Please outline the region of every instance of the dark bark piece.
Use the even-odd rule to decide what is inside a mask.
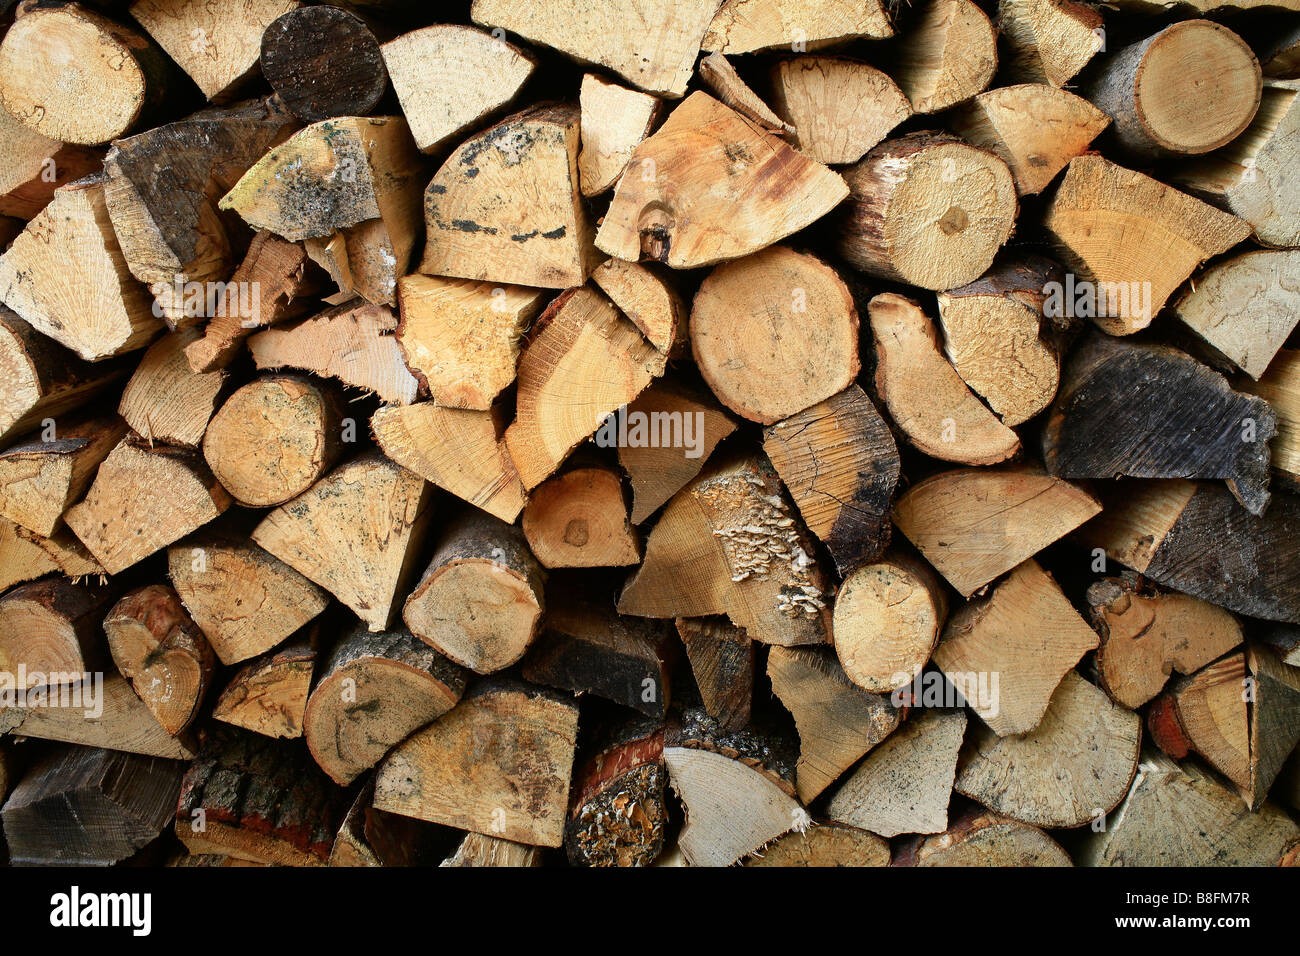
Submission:
[[[639,718],[607,731],[611,741],[602,743],[574,773],[571,801],[565,831],[565,849],[571,863],[576,866],[647,866],[662,853],[668,817],[665,795],[667,772],[663,757],[663,725]]]
[[[349,11],[333,6],[303,6],[282,15],[268,26],[262,36],[260,62],[263,75],[291,113],[309,123],[340,116],[366,115],[375,108],[387,88],[388,78],[379,43],[364,20]]]
[[[686,649],[690,666],[705,709],[724,732],[740,731],[749,724],[754,692],[755,646],[743,629],[732,624],[724,617],[706,618],[679,618],[676,622],[677,631]]]

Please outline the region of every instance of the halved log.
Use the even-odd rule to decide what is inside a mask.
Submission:
[[[0,175],[0,215],[29,221],[48,204],[57,188],[97,171],[101,163],[99,153],[87,147],[63,143],[45,136],[21,122],[6,109],[0,108],[0,146],[8,160]],[[7,246],[13,236],[7,235],[3,245]],[[16,222],[16,229],[21,230],[23,222]]]
[[[634,566],[642,560],[639,536],[628,520],[628,506],[621,475],[613,466],[578,466],[553,476],[534,489],[523,512],[522,528],[532,551],[545,568]]]
[[[723,53],[714,52],[702,57],[697,68],[700,79],[721,102],[754,122],[767,132],[787,137],[794,133],[794,128],[778,117],[744,81]]]
[[[1006,49],[1000,62],[1008,74],[1023,81],[1044,82],[1063,88],[1105,45],[1102,15],[1089,4],[1072,0],[999,0],[997,23],[999,36]]]
[[[701,43],[702,50],[736,54],[787,47],[806,46],[814,49],[857,39],[891,37],[894,29],[880,0],[870,0],[847,7],[832,0],[800,0],[793,4],[768,0],[724,0],[713,19]]]
[[[642,92],[631,90],[593,74],[586,74],[582,81],[579,100],[581,111],[581,150],[578,160],[581,191],[587,197],[599,195],[612,188],[625,171],[636,148],[649,134],[658,117],[662,103],[658,98]]]
[[[34,580],[48,574],[59,574],[73,579],[89,575],[104,575],[104,570],[72,533],[65,529],[58,529],[52,537],[39,536],[4,517],[0,517],[0,593],[16,584]]]
[[[55,577],[19,586],[0,596],[0,672],[6,675],[9,690],[48,687],[52,689],[79,684],[105,659],[98,632],[104,610],[114,593],[108,586],[76,585]]]
[[[295,738],[303,736],[304,715],[317,658],[316,635],[312,630],[306,640],[288,643],[275,650],[244,664],[233,676],[213,705],[211,716],[215,719],[271,738]]]
[[[806,56],[781,61],[771,69],[772,107],[794,130],[792,142],[799,151],[814,161],[830,165],[856,163],[869,150],[883,140],[891,130],[912,115],[911,103],[891,78],[879,70],[860,61],[840,57]]]
[[[936,113],[968,99],[987,88],[997,69],[996,32],[987,15],[972,0],[927,0],[919,15],[898,41],[893,53],[895,60],[892,73],[916,113]]]
[[[474,832],[468,832],[454,853],[439,865],[446,867],[489,867],[493,868],[516,867],[536,867],[542,865],[542,852],[540,848]]]
[[[592,280],[636,326],[657,350],[675,357],[682,350],[687,338],[688,311],[686,304],[670,279],[648,265],[612,258],[607,260],[593,272]]]
[[[203,439],[226,379],[225,371],[193,372],[184,349],[199,338],[199,330],[191,328],[165,335],[146,350],[124,390],[117,411],[135,433],[147,441],[196,448]]]
[[[816,825],[802,832],[793,832],[781,837],[751,857],[744,865],[762,867],[882,867],[890,864],[890,849],[888,843],[873,834],[858,828],[835,823]]]

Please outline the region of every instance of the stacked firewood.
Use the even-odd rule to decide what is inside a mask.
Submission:
[[[600,0],[370,1],[315,5],[292,0],[27,0],[0,11],[0,820],[10,862],[205,865],[1277,865],[1300,851],[1300,0]]]

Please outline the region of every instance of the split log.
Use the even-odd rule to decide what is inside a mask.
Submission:
[[[818,824],[803,832],[792,832],[778,839],[753,856],[745,865],[762,867],[882,867],[890,864],[890,848],[887,842],[864,830],[840,824]]]
[[[1171,173],[1173,181],[1180,186],[1246,221],[1261,244],[1279,248],[1300,246],[1300,201],[1295,190],[1287,186],[1289,172],[1296,164],[1296,140],[1300,127],[1300,91],[1280,86],[1266,86],[1262,93],[1259,109],[1247,130],[1226,146]]]
[[[215,719],[271,738],[295,738],[303,736],[304,716],[317,656],[313,633],[309,640],[287,644],[247,663],[236,672],[213,705],[211,716]]]
[[[10,689],[51,687],[78,684],[104,661],[99,629],[105,608],[112,597],[113,591],[107,586],[78,585],[56,578],[43,580],[17,587],[0,597],[0,673],[7,675]]]
[[[1018,436],[989,410],[970,390],[942,352],[938,330],[916,301],[894,293],[885,293],[872,298],[867,309],[875,347],[875,388],[894,422],[915,447],[934,458],[974,465],[988,465],[1002,462],[1017,454],[1021,448]]]
[[[104,176],[84,178],[56,190],[54,198],[26,227],[0,259],[0,299],[37,330],[93,362],[144,347],[163,327],[144,288],[133,280],[106,212]],[[67,268],[69,262],[79,263],[76,269]],[[77,303],[71,312],[67,303]]]
[[[949,135],[921,132],[880,143],[844,175],[852,192],[840,225],[839,251],[853,266],[871,275],[939,291],[970,283],[986,271],[1011,233],[1017,212],[1015,182],[1006,164],[993,153],[968,145]]]
[[[372,415],[371,426],[377,441],[388,457],[441,488],[506,522],[513,522],[524,506],[525,491],[501,435],[503,426],[496,411],[480,411],[445,408],[434,402],[421,402],[413,405],[382,407]]]
[[[739,456],[715,463],[672,499],[647,540],[645,560],[625,586],[619,600],[619,613],[652,617],[697,617],[724,613],[756,641],[786,646],[827,642],[831,615],[825,603],[831,589],[825,573],[815,560],[811,538],[786,499],[776,474],[762,456]]]
[[[333,308],[291,326],[266,330],[253,336],[248,343],[257,369],[294,368],[337,379],[344,384],[375,392],[383,401],[405,405],[415,402],[419,384],[404,363],[401,348],[392,333],[398,328],[398,319],[387,306],[355,302]]]
[[[363,116],[373,111],[388,88],[388,76],[379,42],[363,18],[337,6],[297,6],[285,0],[277,0],[289,9],[265,26],[261,36],[259,60],[262,74],[288,110],[307,124],[340,116]]]
[[[658,351],[675,357],[682,350],[687,338],[688,311],[686,304],[669,279],[647,265],[612,258],[606,261],[593,272],[592,280],[634,324]]]
[[[716,395],[733,413],[769,425],[802,411],[850,386],[860,369],[857,350],[858,317],[850,291],[835,270],[817,258],[779,245],[716,267],[704,281],[693,301],[689,325],[692,353],[704,379]]]
[[[202,441],[226,379],[225,371],[193,372],[184,349],[199,338],[199,331],[193,328],[164,335],[145,352],[123,392],[117,411],[135,433],[152,444],[156,442],[194,448]]]
[[[241,0],[237,8],[195,0],[134,0],[130,9],[131,15],[190,77],[209,100],[224,101],[238,94],[257,74],[260,41],[265,30],[280,16],[298,6],[298,0]]]
[[[934,662],[966,700],[967,704],[999,737],[1028,733],[1038,726],[1063,676],[1074,668],[1085,653],[1098,647],[1098,636],[1074,608],[1050,574],[1030,558],[998,583],[986,599],[971,602],[954,612],[934,653]]]
[[[375,632],[387,629],[412,571],[432,512],[429,486],[423,479],[377,453],[368,453],[341,465],[295,499],[269,513],[252,533],[253,542],[325,589],[351,609]]]
[[[628,475],[633,497],[631,522],[641,524],[698,475],[718,444],[735,430],[736,422],[711,396],[677,380],[665,378],[655,381],[620,413],[625,422],[641,421],[646,424],[647,440],[643,442],[617,441],[619,462]],[[597,431],[598,444],[602,439],[602,431]],[[674,429],[681,440],[673,441]]]
[[[534,867],[541,866],[542,851],[538,848],[487,835],[471,832],[466,834],[455,853],[439,865],[446,867],[487,867],[492,868],[515,867]]]
[[[754,696],[755,644],[744,631],[723,618],[678,618],[675,623],[677,631],[685,647],[690,667],[705,710],[717,723],[723,733],[735,733],[749,725]]]
[[[948,828],[948,810],[958,758],[967,722],[965,712],[926,709],[911,718],[867,756],[832,795],[825,810],[830,820],[864,829],[886,838],[908,833],[940,833]]]
[[[1046,210],[1044,225],[1071,271],[1091,284],[1079,305],[1072,310],[1073,315],[1090,318],[1110,335],[1126,335],[1147,327],[1175,289],[1206,259],[1226,251],[1249,234],[1248,224],[1144,175],[1119,167],[1097,154],[1074,158]]]
[[[1122,578],[1101,580],[1088,587],[1087,598],[1094,627],[1101,637],[1096,656],[1098,677],[1103,688],[1117,703],[1134,710],[1157,696],[1173,672],[1188,676],[1241,644],[1243,637],[1241,626],[1229,612],[1192,596],[1160,590],[1128,571]]]
[[[165,56],[142,33],[73,2],[65,5],[28,7],[9,27],[0,46],[0,106],[35,132],[62,142],[91,146],[107,143],[153,117],[161,107],[171,69]]]
[[[233,503],[196,453],[167,446],[148,447],[138,439],[127,436],[105,458],[85,498],[66,513],[65,522],[109,574],[117,574],[218,517]]]
[[[1120,483],[1102,494],[1106,511],[1077,535],[1087,547],[1104,549],[1107,556],[1159,583],[1242,614],[1300,624],[1300,583],[1295,572],[1300,553],[1300,500],[1290,494],[1274,493],[1266,518],[1249,514],[1225,488],[1214,483],[1169,480]]]
[[[63,514],[85,493],[104,457],[126,436],[127,424],[116,414],[93,417],[79,417],[56,428],[52,441],[35,440],[11,447],[0,453],[0,515],[38,536],[49,538],[60,528]]]
[[[1247,128],[1259,107],[1262,85],[1260,66],[1249,46],[1230,29],[1208,20],[1186,20],[1167,27],[1108,56],[1089,88],[1089,99],[1113,120],[1112,135],[1123,148],[1145,158],[1203,154],[1233,141]],[[1187,90],[1198,91],[1195,97],[1186,95]]]
[[[943,473],[917,483],[899,500],[894,509],[894,523],[958,592],[967,597],[1096,515],[1102,506],[1081,489],[1029,467],[998,470],[964,469]],[[951,515],[963,515],[961,531],[951,525]]]
[[[229,281],[237,294],[243,289],[253,290],[251,316],[239,316],[240,309],[224,308],[208,322],[203,331],[203,338],[186,346],[186,355],[193,371],[204,372],[227,367],[236,356],[243,341],[261,326],[269,326],[300,316],[307,306],[303,299],[319,290],[314,268],[301,244],[288,242],[267,231],[260,231],[253,239],[243,260]]]
[[[1135,345],[1095,332],[1073,351],[1064,371],[1061,388],[1043,432],[1043,456],[1049,473],[1066,478],[1223,478],[1236,499],[1254,515],[1262,515],[1269,502],[1269,442],[1276,430],[1276,417],[1265,400],[1233,391],[1223,377],[1175,349],[1156,345]]]
[[[627,168],[635,149],[649,134],[659,115],[662,103],[658,98],[605,80],[593,73],[583,76],[579,98],[581,113],[580,121],[581,147],[578,162],[581,192],[586,197],[597,196],[612,188]]]
[[[243,506],[263,508],[281,505],[304,492],[333,467],[343,452],[342,415],[339,396],[305,376],[274,374],[261,377],[235,391],[212,418],[203,437],[203,455],[218,481]]]
[[[1006,426],[1021,425],[1047,408],[1056,394],[1060,379],[1058,322],[1063,324],[1064,317],[1043,315],[1049,289],[1062,278],[1059,266],[1049,260],[1034,256],[1001,262],[975,282],[937,295],[939,319],[943,332],[945,353],[966,385],[985,400]]]
[[[277,866],[326,866],[334,839],[349,805],[344,791],[334,786],[312,762],[301,742],[273,739],[216,724],[200,755],[185,774],[176,811],[175,833],[191,853],[214,853]]]
[[[402,35],[381,45],[383,62],[419,150],[430,154],[512,103],[537,67],[533,56],[501,38],[460,24],[434,24]]]
[[[593,434],[608,415],[635,399],[664,369],[664,359],[602,294],[586,286],[557,296],[539,320],[519,363],[516,417],[505,434],[506,445],[525,488],[531,490],[553,473],[576,446]]]
[[[538,633],[545,604],[545,572],[534,558],[520,530],[476,509],[468,509],[442,529],[430,562],[405,603],[402,616],[411,633],[454,662],[484,675],[517,663]]]
[[[183,764],[102,749],[63,747],[52,751],[32,765],[4,805],[1,815],[11,863],[24,865],[107,866],[122,861],[157,838],[171,818],[180,788]]]
[[[1243,689],[1254,694],[1249,709],[1250,731],[1250,762],[1249,785],[1243,795],[1247,797],[1252,811],[1260,808],[1287,760],[1300,742],[1300,668],[1289,666],[1275,649],[1262,642],[1251,642],[1246,649],[1246,660],[1253,684]]]
[[[628,520],[628,506],[621,475],[614,467],[584,466],[570,469],[549,478],[535,489],[523,511],[522,528],[531,550],[545,568],[581,567],[618,567],[640,564],[641,552],[639,536]]]
[[[894,128],[912,115],[911,103],[890,77],[865,63],[847,58],[808,56],[780,61],[771,71],[772,108],[793,130],[793,145],[812,161],[829,165],[856,163]]]
[[[314,760],[337,783],[344,787],[379,762],[389,749],[452,708],[464,693],[465,675],[461,670],[403,629],[374,635],[359,625],[344,635],[327,660],[307,702],[303,731]]]
[[[594,64],[609,70],[649,93],[681,97],[691,76],[701,41],[717,8],[717,0],[687,0],[669,7],[647,0],[567,0],[559,4],[542,0],[474,0],[470,17],[482,26],[499,28],[533,42],[559,50],[581,62]]]
[[[1104,693],[1072,671],[1064,676],[1038,726],[1030,734],[998,738],[990,728],[976,724],[971,748],[963,754],[954,789],[996,812],[1031,825],[1049,828],[1074,828],[1105,818],[1125,796],[1137,770],[1141,729],[1139,716],[1112,703]]]
[[[561,289],[582,285],[597,263],[592,226],[582,204],[578,168],[580,113],[575,105],[543,104],[513,115],[461,144],[440,167],[423,195],[427,240],[419,272],[505,284]],[[501,196],[516,196],[515,202],[501,203]]]
[[[1172,305],[1173,313],[1202,339],[1254,379],[1261,378],[1300,320],[1300,250],[1255,250],[1217,262],[1196,277],[1190,287]]]
[[[186,612],[175,591],[165,586],[152,585],[129,593],[115,604],[104,620],[103,626],[115,664],[167,733],[176,737],[195,720],[212,679],[216,663],[215,654],[201,631]]]
[[[855,384],[847,389],[765,429],[763,447],[811,531],[827,547],[841,573],[880,556],[890,541],[889,512],[901,469],[898,451],[888,426],[864,392]]]
[[[398,746],[377,768],[374,804],[377,808],[530,845],[558,847],[563,844],[568,795],[573,765],[578,717],[578,705],[558,694],[518,682],[488,681],[475,685],[451,711]]]
[[[915,21],[897,42],[893,55],[895,59],[892,74],[911,104],[913,111],[919,114],[939,112],[974,96],[987,88],[997,69],[996,33],[987,15],[972,0],[928,0]]]
[[[1044,82],[1056,87],[1064,87],[1105,45],[1102,15],[1089,4],[1072,0],[998,0],[997,29],[1005,50],[1001,63],[1006,72],[1016,79],[1029,82]]]
[[[246,540],[202,533],[168,549],[169,575],[179,596],[224,665],[236,664],[270,650],[324,611],[329,601],[326,592],[284,563]]]
[[[800,740],[799,761],[796,770],[796,791],[801,802],[808,805],[851,766],[893,732],[899,725],[900,714],[885,697],[863,691],[849,679],[829,649],[808,647],[793,648],[773,647],[769,652],[767,668],[773,691],[794,717]]]
[[[647,256],[677,269],[694,268],[748,255],[787,237],[820,218],[849,194],[843,180],[829,169],[802,156],[787,144],[706,94],[698,91],[674,110],[660,129],[634,150],[629,173],[622,177],[596,238],[596,246],[605,253],[632,262]]]
[[[48,574],[58,574],[71,578],[93,575],[103,575],[104,571],[79,541],[67,529],[58,529],[52,537],[40,536],[0,516],[0,593],[16,584],[34,580]]]
[[[737,54],[805,45],[813,49],[860,39],[886,38],[893,35],[892,23],[879,0],[871,0],[848,7],[830,0],[800,0],[793,8],[772,0],[724,0],[713,19],[701,43],[703,51]]]
[[[1019,196],[1039,194],[1073,158],[1087,151],[1092,141],[1110,125],[1110,117],[1082,97],[1043,83],[1029,83],[983,92],[955,112],[954,127],[967,142],[992,152],[1008,164]]]
[[[662,853],[669,815],[665,795],[667,773],[663,756],[664,729],[652,721],[636,718],[607,731],[609,740],[600,742],[574,773],[564,844],[569,861],[576,866],[647,866]]]
[[[832,636],[835,650],[848,678],[859,687],[874,693],[890,693],[910,683],[929,661],[944,625],[948,600],[941,583],[927,564],[899,552],[874,563],[861,565],[846,576],[835,599]]]
[[[723,54],[714,52],[702,58],[697,68],[701,81],[723,103],[755,123],[767,132],[788,137],[794,133],[794,128],[779,117],[746,84]]]
[[[1257,812],[1248,812],[1242,801],[1218,780],[1189,761],[1179,765],[1160,753],[1145,753],[1127,797],[1104,827],[1090,833],[1078,851],[1077,863],[1092,866],[1274,866],[1288,845],[1300,835],[1300,828],[1277,806],[1268,802]]]
[[[0,107],[0,146],[6,158],[5,168],[0,171],[0,215],[26,220],[33,218],[49,203],[58,187],[96,172],[100,167],[100,155],[87,147],[63,143],[45,136],[21,122],[4,109]],[[21,229],[23,224],[19,221],[16,228]],[[8,245],[11,235],[2,244]]]
[[[1277,431],[1270,446],[1270,462],[1275,478],[1281,479],[1285,487],[1293,491],[1300,491],[1300,350],[1283,349],[1279,351],[1264,375],[1257,382],[1239,377],[1233,384],[1241,390],[1258,396],[1266,401],[1277,417]]]
[[[1058,843],[1040,829],[982,810],[972,810],[960,817],[944,833],[923,838],[901,852],[893,865],[931,867],[1068,867],[1072,865],[1070,857]]]
[[[534,289],[420,275],[402,277],[397,287],[401,318],[395,336],[410,371],[439,406],[484,410],[515,380],[522,339],[544,304],[544,292]]]

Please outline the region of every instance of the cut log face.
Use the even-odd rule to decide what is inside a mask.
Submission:
[[[1020,439],[972,393],[941,351],[938,330],[916,301],[894,293],[885,293],[871,299],[868,309],[876,356],[875,386],[894,422],[914,446],[932,457],[974,465],[992,465],[1006,460],[1020,451]]]
[[[168,549],[169,574],[176,591],[224,665],[230,665],[252,658],[274,647],[324,611],[329,599],[327,593],[290,567],[249,541],[201,534]]]
[[[900,715],[886,697],[864,692],[849,679],[827,648],[774,648],[769,651],[767,670],[774,692],[794,717],[800,738],[800,755],[796,770],[797,794],[801,802],[809,804],[846,770],[898,727]]]
[[[487,411],[499,394],[514,381],[522,340],[529,326],[544,306],[544,292],[536,289],[418,275],[403,277],[398,286],[401,322],[395,335],[407,365],[438,405]]]
[[[610,415],[634,400],[664,369],[664,359],[602,294],[586,286],[559,295],[538,321],[532,338],[520,359],[515,421],[506,431],[505,442],[525,488],[531,490],[553,473],[576,446],[595,433]]]
[[[303,736],[304,715],[317,657],[316,650],[312,643],[304,641],[290,644],[247,663],[236,672],[214,704],[211,716],[215,719],[271,738],[295,738]]]
[[[1173,671],[1188,676],[1242,643],[1242,628],[1231,613],[1192,596],[1145,587],[1135,576],[1127,574],[1121,579],[1107,579],[1093,584],[1086,592],[1093,624],[1101,638],[1096,657],[1100,684],[1117,703],[1134,710],[1158,695]]]
[[[1185,20],[1107,56],[1104,67],[1091,84],[1088,98],[1113,119],[1112,134],[1125,149],[1148,158],[1206,153],[1236,139],[1252,121],[1260,102],[1262,85],[1260,66],[1249,46],[1230,29],[1208,20]],[[1190,88],[1199,91],[1196,97],[1186,96]]]
[[[1110,478],[1121,476],[1152,478],[1223,478],[1241,505],[1255,515],[1262,515],[1269,502],[1269,442],[1276,430],[1276,415],[1263,399],[1232,391],[1225,379],[1181,352],[1162,346],[1129,344],[1095,332],[1075,349],[1064,371],[1061,389],[1043,432],[1044,461],[1050,473],[1067,478]]]
[[[1104,693],[1072,671],[1064,676],[1038,726],[1030,734],[998,738],[992,730],[977,724],[970,751],[964,752],[955,785],[957,791],[976,800],[993,811],[1036,826],[1074,828],[1102,818],[1125,797],[1137,769],[1142,720],[1137,715],[1111,702]]]
[[[830,583],[814,558],[813,544],[786,500],[774,471],[762,457],[735,457],[712,466],[671,501],[647,541],[645,560],[623,589],[619,602],[620,613],[652,617],[690,617],[725,614],[756,641],[784,645],[827,643],[830,612],[825,605]]]
[[[337,783],[344,787],[378,763],[389,749],[452,708],[464,692],[465,676],[463,671],[405,630],[373,634],[358,626],[345,635],[319,671],[321,675],[308,699],[304,719],[305,739],[315,761]]]
[[[803,832],[792,832],[776,840],[746,862],[746,866],[769,867],[881,867],[890,865],[890,850],[888,842],[864,830],[839,824],[832,823],[815,826]]]
[[[1196,277],[1190,288],[1172,304],[1174,314],[1206,342],[1253,378],[1261,378],[1300,320],[1300,250],[1256,250],[1217,262]]]
[[[1300,827],[1281,809],[1270,802],[1252,814],[1228,787],[1190,761],[1179,765],[1158,752],[1145,753],[1127,797],[1104,828],[1089,834],[1077,858],[1080,864],[1106,866],[1275,866],[1289,844],[1300,836]]]
[[[530,845],[560,847],[563,842],[568,793],[573,764],[578,716],[577,703],[519,682],[487,682],[475,685],[453,709],[425,729],[411,736],[388,756],[377,770],[374,803],[376,808]]]
[[[935,113],[946,109],[979,93],[989,85],[997,68],[996,33],[987,15],[971,0],[928,0],[912,28],[900,38],[894,54],[897,60],[893,74],[916,113]]]
[[[151,443],[158,442],[194,448],[199,445],[216,407],[226,376],[222,370],[197,373],[191,369],[184,349],[199,338],[198,330],[190,329],[166,335],[151,346],[145,353],[123,392],[118,411],[135,433]]]
[[[828,548],[842,574],[864,561],[875,560],[890,541],[889,512],[900,472],[899,452],[887,425],[863,390],[852,384],[847,389],[765,429],[763,447],[811,531]]]
[[[269,513],[251,534],[255,543],[327,590],[355,612],[374,631],[384,631],[392,619],[401,590],[415,569],[414,564],[431,514],[429,487],[423,479],[379,454],[371,452],[338,467],[297,498]]]
[[[299,6],[298,0],[242,0],[237,10],[196,0],[135,0],[130,9],[131,16],[144,27],[158,44],[192,79],[209,100],[221,101],[235,94],[256,74],[263,33],[277,18]]]
[[[970,146],[944,134],[920,132],[880,143],[844,175],[852,194],[840,225],[839,252],[855,267],[871,275],[939,291],[963,285],[983,275],[1011,233],[1018,208],[1014,180],[1006,163],[990,152]]]
[[[1040,829],[985,811],[974,811],[963,816],[942,834],[926,837],[904,854],[894,865],[933,867],[1072,867],[1071,858],[1058,843]]]
[[[1277,431],[1270,445],[1270,461],[1275,477],[1283,480],[1290,490],[1300,490],[1300,350],[1284,350],[1279,351],[1266,373],[1256,382],[1240,378],[1233,383],[1238,389],[1264,398],[1277,417]]]
[[[1011,170],[1018,194],[1022,196],[1040,193],[1073,158],[1083,153],[1110,123],[1110,117],[1083,98],[1044,83],[1029,83],[981,93],[957,111],[954,125],[964,139],[999,156]]]
[[[151,585],[128,594],[115,605],[104,620],[104,628],[115,664],[167,733],[177,736],[196,718],[213,676],[217,659],[204,635],[185,610],[175,591],[165,586]]]
[[[1089,547],[1105,549],[1106,555],[1157,582],[1239,613],[1267,619],[1300,623],[1300,586],[1293,572],[1300,554],[1300,500],[1291,494],[1275,493],[1265,519],[1252,516],[1223,486],[1180,480],[1126,482],[1103,492],[1104,514],[1081,531],[1079,537]]]
[[[0,671],[8,675],[11,687],[33,688],[70,686],[81,682],[102,659],[102,647],[99,641],[99,622],[112,593],[107,587],[77,585],[57,579],[46,579],[18,587],[0,597]],[[20,684],[20,675],[24,671],[27,678]]]
[[[0,517],[0,593],[16,584],[34,580],[48,574],[59,574],[72,578],[90,575],[102,575],[104,571],[79,541],[67,529],[60,529],[51,537],[43,537],[15,524],[7,518]]]
[[[369,114],[387,91],[388,77],[378,40],[363,20],[347,10],[331,6],[298,6],[290,0],[277,0],[291,7],[266,26],[261,36],[259,62],[263,75],[290,112],[308,124],[338,116]]]
[[[486,867],[493,868],[516,867],[537,867],[542,865],[542,852],[539,848],[487,835],[471,832],[466,834],[454,854],[439,865],[445,867]]]
[[[636,149],[598,232],[595,244],[605,253],[631,262],[648,257],[678,269],[701,267],[748,255],[791,235],[822,216],[846,197],[849,189],[835,172],[796,153],[793,148],[705,93],[696,92],[674,110],[659,130]]]
[[[1089,283],[1093,303],[1084,295],[1076,295],[1075,314],[1091,319],[1110,335],[1127,335],[1146,327],[1178,286],[1206,259],[1224,252],[1250,234],[1248,225],[1160,182],[1114,164],[1097,154],[1074,158],[1047,208],[1044,223],[1069,268]]]
[[[442,165],[425,192],[426,247],[419,272],[507,284],[560,289],[582,285],[596,264],[592,227],[581,201],[578,165],[581,113],[572,105],[542,105],[514,115],[460,145]],[[518,196],[517,202],[502,204],[500,196]]]
[[[967,469],[940,474],[916,484],[899,500],[893,512],[896,526],[965,598],[1098,514],[1102,506],[1083,490],[1033,469],[1018,468],[995,471]],[[951,515],[962,515],[959,530],[951,526]]]
[[[627,167],[636,148],[649,133],[659,114],[662,102],[656,97],[620,86],[593,74],[583,76],[580,94],[581,122],[581,151],[578,162],[582,195],[589,197],[599,195],[612,188]]]
[[[63,513],[84,494],[102,460],[126,436],[127,424],[117,416],[80,417],[56,429],[56,437],[50,441],[31,441],[11,447],[0,453],[0,515],[37,536],[49,538],[61,527]]]
[[[912,115],[911,103],[890,77],[865,63],[846,58],[810,56],[780,61],[771,71],[772,109],[794,129],[793,143],[800,152],[816,162],[831,165],[855,163],[886,137],[891,130]]]
[[[497,27],[536,43],[556,49],[582,62],[607,68],[647,92],[672,97],[681,97],[690,79],[701,41],[717,8],[717,0],[689,0],[666,7],[651,0],[565,0],[561,5],[543,0],[474,0],[470,17],[485,27]],[[631,23],[639,24],[636,29],[627,29]]]
[[[89,177],[57,189],[53,200],[32,220],[0,259],[0,297],[10,308],[37,329],[92,362],[144,347],[163,327],[144,288],[133,280],[111,225],[105,204],[103,177]],[[79,263],[76,269],[67,268],[69,262]]]
[[[894,35],[889,17],[878,0],[870,0],[847,7],[832,0],[803,0],[792,9],[774,0],[724,0],[713,19],[701,43],[702,50],[735,54],[794,47],[802,43],[814,48],[865,38],[884,38]]]
[[[413,634],[456,663],[482,674],[498,671],[518,661],[538,633],[545,604],[545,575],[518,528],[471,508],[444,529],[429,564],[419,582],[405,602],[402,618]]]
[[[801,411],[850,386],[860,369],[857,352],[858,318],[849,289],[832,268],[813,256],[776,246],[717,267],[702,283],[691,308],[690,329],[691,349],[701,374],[720,401],[737,414],[768,425]]]
[[[826,812],[831,820],[861,828],[885,837],[911,833],[940,833],[948,828],[948,810],[959,753],[967,723],[965,712],[931,709],[913,716],[868,755],[830,798]]]
[[[1043,82],[1062,88],[1105,46],[1101,14],[1088,4],[1071,0],[999,0],[997,29],[1006,51],[1001,63],[1009,75],[1024,81]]]
[[[994,588],[989,597],[957,609],[948,621],[941,643],[935,648],[934,661],[955,688],[962,692],[972,710],[1000,737],[1028,733],[1038,726],[1060,681],[1098,641],[1097,635],[1075,610],[1053,578],[1031,559],[1019,566]],[[997,682],[987,696],[978,692],[981,674]]]
[[[724,733],[739,731],[749,725],[754,693],[755,649],[754,643],[745,632],[725,619],[726,618],[679,618],[676,622],[677,631],[686,649],[689,664],[706,711]]]
[[[618,567],[638,564],[641,558],[640,538],[628,519],[628,507],[620,474],[613,467],[578,467],[548,479],[535,489],[523,511],[522,527],[531,549],[544,567]]]
[[[68,526],[109,574],[117,574],[221,515],[233,502],[196,454],[185,450],[166,446],[149,447],[129,436],[114,448],[101,465],[87,495],[64,516]]]
[[[8,161],[0,174],[0,215],[28,221],[39,213],[50,200],[58,187],[97,171],[101,160],[97,152],[85,147],[62,143],[40,133],[21,122],[5,109],[0,109],[0,145]],[[23,228],[20,221],[15,227]]]
[[[669,279],[647,265],[610,258],[594,271],[592,280],[634,324],[658,351],[675,356],[682,348],[687,338],[688,311],[685,303]]]
[[[534,57],[503,39],[465,25],[435,24],[402,35],[381,45],[382,58],[418,148],[429,154],[512,102],[536,69]]]

